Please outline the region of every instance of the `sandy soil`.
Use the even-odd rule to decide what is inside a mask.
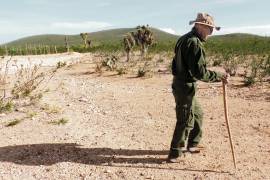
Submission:
[[[113,73],[106,73],[100,76],[93,72],[92,56],[86,56],[84,63],[61,69],[49,84],[50,91],[46,93],[39,104],[20,108],[9,114],[1,114],[0,119],[0,179],[139,179],[270,179],[270,88],[269,83],[250,87],[243,87],[239,78],[233,78],[228,88],[228,95],[229,115],[238,168],[234,171],[227,130],[225,124],[221,83],[206,84],[200,82],[197,96],[204,110],[205,115],[204,124],[204,131],[202,144],[206,147],[200,154],[193,154],[185,153],[182,162],[175,164],[165,163],[176,119],[174,109],[175,105],[171,90],[172,75],[164,73],[156,74],[151,78],[137,78],[131,74],[120,76]],[[4,126],[15,118],[24,120],[15,126],[9,127]],[[61,125],[56,125],[49,123],[62,118],[66,119],[68,123]]]

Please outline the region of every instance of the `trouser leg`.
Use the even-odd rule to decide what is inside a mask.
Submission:
[[[194,116],[194,126],[192,130],[190,132],[188,140],[188,146],[190,147],[194,147],[198,145],[202,137],[202,129],[203,113],[202,109],[196,98],[194,97],[192,105],[192,109]]]
[[[181,155],[182,153],[181,148],[184,147],[185,147],[190,131],[193,127],[194,123],[194,120],[192,110],[192,98],[190,98],[190,101],[187,101],[180,96],[180,98],[175,92],[174,95],[176,103],[176,116],[177,120],[173,136],[171,143],[170,153],[169,156],[172,157],[177,157]]]

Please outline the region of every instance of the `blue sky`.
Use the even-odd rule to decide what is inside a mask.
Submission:
[[[213,34],[224,34],[236,32],[250,33],[270,36],[270,15],[269,10],[270,4],[270,0],[181,0],[169,0],[165,1],[151,0],[135,0],[131,1],[127,0],[9,0],[1,2],[0,21],[0,44],[31,35],[46,34],[78,34],[81,32],[92,32],[107,29],[126,27],[134,27],[138,25],[148,24],[153,27],[161,29],[171,33],[180,35],[185,33],[191,29],[187,22],[195,19],[198,12],[207,12],[215,18],[216,24],[222,27],[221,31]]]

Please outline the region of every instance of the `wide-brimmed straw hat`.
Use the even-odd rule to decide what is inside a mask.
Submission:
[[[214,18],[208,14],[206,13],[198,13],[197,16],[196,20],[190,21],[189,23],[190,25],[195,23],[200,24],[206,25],[214,28],[217,30],[220,30],[220,27],[216,26],[214,22]]]

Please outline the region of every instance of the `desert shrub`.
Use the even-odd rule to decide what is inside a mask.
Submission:
[[[221,66],[222,62],[222,59],[219,57],[215,57],[213,60],[213,64],[211,65],[216,66]]]
[[[102,68],[102,64],[100,63],[96,63],[95,72],[101,75],[103,71]]]
[[[141,60],[148,61],[152,61],[153,59],[153,55],[151,54],[147,54],[141,58],[143,59]]]
[[[167,69],[171,74],[172,72],[172,63],[169,63],[167,67]]]
[[[14,105],[12,101],[9,101],[5,102],[4,99],[0,99],[0,113],[7,112],[9,112],[13,110]]]
[[[6,96],[7,87],[5,86],[9,84],[8,79],[7,81],[8,71],[10,69],[8,69],[10,61],[12,60],[12,56],[11,55],[10,59],[6,60],[6,62],[4,61],[4,57],[1,57],[0,62],[0,91],[2,95],[1,99],[4,99]]]
[[[157,63],[163,63],[165,61],[161,54],[159,54],[159,56],[157,60]]]
[[[146,76],[146,74],[150,72],[149,67],[150,64],[147,62],[146,61],[142,67],[139,67],[138,71],[137,72],[137,77],[142,77]]]
[[[14,126],[20,123],[22,120],[18,119],[15,119],[11,121],[7,124],[4,126],[9,127]]]
[[[29,96],[31,92],[35,90],[38,86],[44,79],[45,75],[44,73],[38,73],[38,68],[40,68],[36,65],[31,71],[30,67],[24,68],[23,67],[19,70],[17,74],[16,73],[17,80],[11,92],[14,97],[18,99],[18,98],[23,97]]]
[[[21,104],[26,105],[25,103],[20,103],[21,98],[28,98],[23,101],[28,103],[27,105],[32,105],[39,101],[42,98],[43,94],[46,90],[44,90],[48,84],[50,80],[56,72],[56,68],[48,71],[41,71],[41,65],[30,66],[31,64],[25,67],[21,64],[20,68],[15,60],[15,73],[14,75],[8,75],[9,65],[10,60],[11,62],[12,56],[10,59],[0,62],[0,91],[1,95],[0,100],[0,112],[11,112],[14,108]]]
[[[37,112],[32,111],[28,111],[30,112],[27,112],[27,114],[26,118],[32,118],[37,115]]]
[[[51,122],[50,123],[50,124],[59,125],[63,125],[67,123],[68,123],[68,119],[64,118],[60,118],[62,119],[55,120]]]
[[[244,84],[247,86],[249,86],[255,83],[255,77],[253,76],[246,76],[244,79]]]
[[[62,110],[60,107],[59,107],[55,105],[44,104],[44,105],[40,108],[48,114],[57,114],[63,111]]]
[[[144,26],[144,25],[142,26],[137,26],[135,32],[130,32],[125,35],[123,39],[124,50],[126,51],[127,57],[127,61],[129,61],[130,57],[130,53],[136,44],[140,49],[141,53],[142,58],[143,57],[147,54],[149,47],[153,45],[154,43],[154,35],[151,29],[148,25]]]
[[[118,75],[128,74],[127,73],[127,68],[125,67],[120,67],[116,69]]]
[[[102,61],[102,66],[105,67],[111,71],[115,70],[117,66],[116,63],[118,60],[119,59],[115,56],[113,55],[109,57],[108,57]]]
[[[18,69],[16,73],[16,81],[12,89],[11,93],[13,97],[14,98],[19,99],[17,98],[30,97],[38,97],[42,96],[39,94],[43,92],[41,91],[46,91],[43,89],[41,89],[42,84],[46,86],[47,85],[46,81],[48,81],[55,75],[56,71],[55,69],[44,72],[41,71],[41,64],[37,65],[34,65],[34,67],[31,67],[31,63],[30,65],[25,67],[23,66],[22,65],[19,69],[17,65]]]
[[[62,62],[61,61],[57,62],[56,68],[58,69],[66,66],[67,65],[66,62]]]
[[[0,100],[0,113],[5,112],[9,112],[13,110],[14,105],[12,101],[8,96],[7,98],[7,93],[8,89],[7,85],[11,84],[10,83],[8,80],[8,67],[10,62],[12,58],[12,57],[4,62],[3,58],[2,56],[0,63],[0,91],[1,95]]]
[[[238,65],[239,65],[236,59],[233,55],[233,53],[229,52],[225,52],[227,53],[222,54],[223,60],[223,68],[224,68],[226,73],[230,74],[230,76],[235,76],[237,72]]]
[[[36,93],[29,96],[29,98],[31,102],[31,104],[35,104],[39,102],[39,101],[43,96],[43,92],[44,92],[44,93],[49,91],[45,90],[44,91],[42,92]]]
[[[264,62],[264,63],[263,70],[264,68],[263,74],[264,78],[266,76],[270,76],[270,53],[266,58]]]
[[[141,77],[145,76],[146,72],[144,68],[139,68],[138,70],[137,77]]]
[[[250,63],[246,63],[245,67],[245,71],[244,80],[245,85],[251,85],[258,81],[262,82],[266,76],[267,77],[270,76],[270,55],[266,56],[265,55],[261,57],[254,57],[254,58]]]

